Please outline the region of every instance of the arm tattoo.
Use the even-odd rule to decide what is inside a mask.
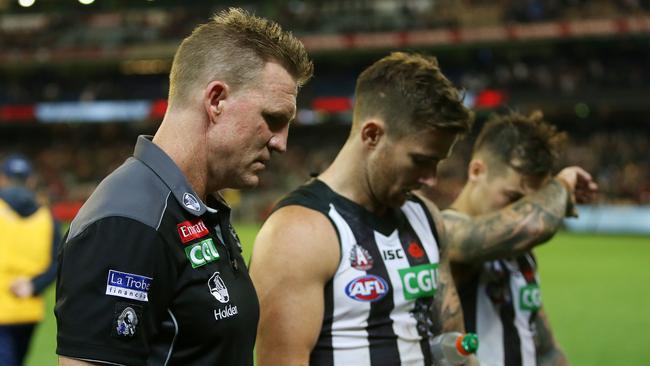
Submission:
[[[550,239],[559,228],[563,220],[569,200],[569,193],[561,183],[554,179],[543,188],[498,211],[480,216],[472,217],[448,211],[442,212],[449,241],[448,244],[452,260],[460,262],[479,262],[487,260],[506,257],[522,253],[529,250],[534,246]]]
[[[550,366],[569,365],[568,360],[557,344],[553,336],[547,317],[542,307],[539,311],[535,320],[535,340],[537,364],[541,366]]]
[[[434,322],[433,333],[437,335],[444,332],[455,331],[463,332],[465,331],[463,314],[459,297],[451,275],[449,263],[443,259],[440,264],[439,271],[439,279],[437,292],[433,302]]]

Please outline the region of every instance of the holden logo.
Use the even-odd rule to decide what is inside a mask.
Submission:
[[[189,209],[196,211],[200,211],[200,205],[196,197],[195,196],[191,194],[186,192],[183,196],[183,205]]]
[[[389,287],[387,283],[383,278],[373,275],[367,275],[365,276],[357,277],[348,284],[345,289],[345,292],[347,296],[355,300],[365,302],[373,302],[382,299],[388,292]]]
[[[209,280],[208,285],[210,289],[211,294],[221,303],[227,303],[229,300],[229,294],[224,282],[220,276],[220,272],[215,272]]]

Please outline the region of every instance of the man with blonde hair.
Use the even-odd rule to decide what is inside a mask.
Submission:
[[[60,251],[56,306],[59,365],[113,364],[127,365],[253,365],[252,355],[259,313],[257,297],[241,254],[241,247],[229,219],[230,209],[216,192],[224,188],[249,188],[255,186],[272,153],[285,151],[289,124],[295,118],[297,89],[311,77],[313,67],[302,44],[276,24],[238,9],[231,9],[217,14],[209,22],[198,27],[182,43],[176,53],[170,75],[169,105],[163,121],[154,137],[139,137],[132,157],[100,183],[72,223]]]

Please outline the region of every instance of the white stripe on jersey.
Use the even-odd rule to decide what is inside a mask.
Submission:
[[[388,274],[389,272],[390,282],[393,289],[393,298],[395,306],[389,317],[393,320],[393,330],[397,336],[397,344],[402,365],[424,366],[424,361],[421,353],[420,342],[420,336],[417,330],[417,321],[410,313],[414,307],[414,302],[405,300],[402,282],[398,272],[399,269],[408,268],[410,265],[405,252],[402,257],[384,261]],[[375,240],[380,253],[385,250],[399,250],[403,252],[399,237],[399,232],[396,230],[387,237],[378,232],[374,232]]]
[[[486,285],[482,281],[478,286],[477,290],[478,292],[477,297],[476,331],[480,344],[477,352],[477,356],[481,366],[501,366],[505,363],[503,344],[503,328],[497,308],[493,304],[489,297],[486,294]]]
[[[333,301],[332,344],[334,350],[333,355],[335,365],[349,365],[370,366],[370,360],[368,335],[366,330],[370,307],[370,302],[358,302],[345,296],[345,286],[354,279],[366,273],[351,267],[348,256],[352,247],[356,244],[356,240],[349,225],[337,211],[331,203],[330,205],[329,215],[336,226],[340,237],[341,261],[333,280],[333,288],[334,292]]]

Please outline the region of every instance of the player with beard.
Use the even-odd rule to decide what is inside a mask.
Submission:
[[[448,309],[458,307],[458,298],[452,281],[445,248],[446,236],[439,211],[433,203],[410,192],[421,187],[435,185],[437,164],[448,156],[458,137],[470,130],[472,115],[464,106],[457,90],[441,72],[434,57],[397,52],[381,59],[362,72],[357,81],[352,125],[349,137],[332,164],[324,172],[283,199],[261,229],[257,237],[251,262],[251,273],[260,301],[261,314],[257,347],[258,365],[432,365],[428,341],[434,335],[446,331],[463,330],[462,312],[449,313]]]

